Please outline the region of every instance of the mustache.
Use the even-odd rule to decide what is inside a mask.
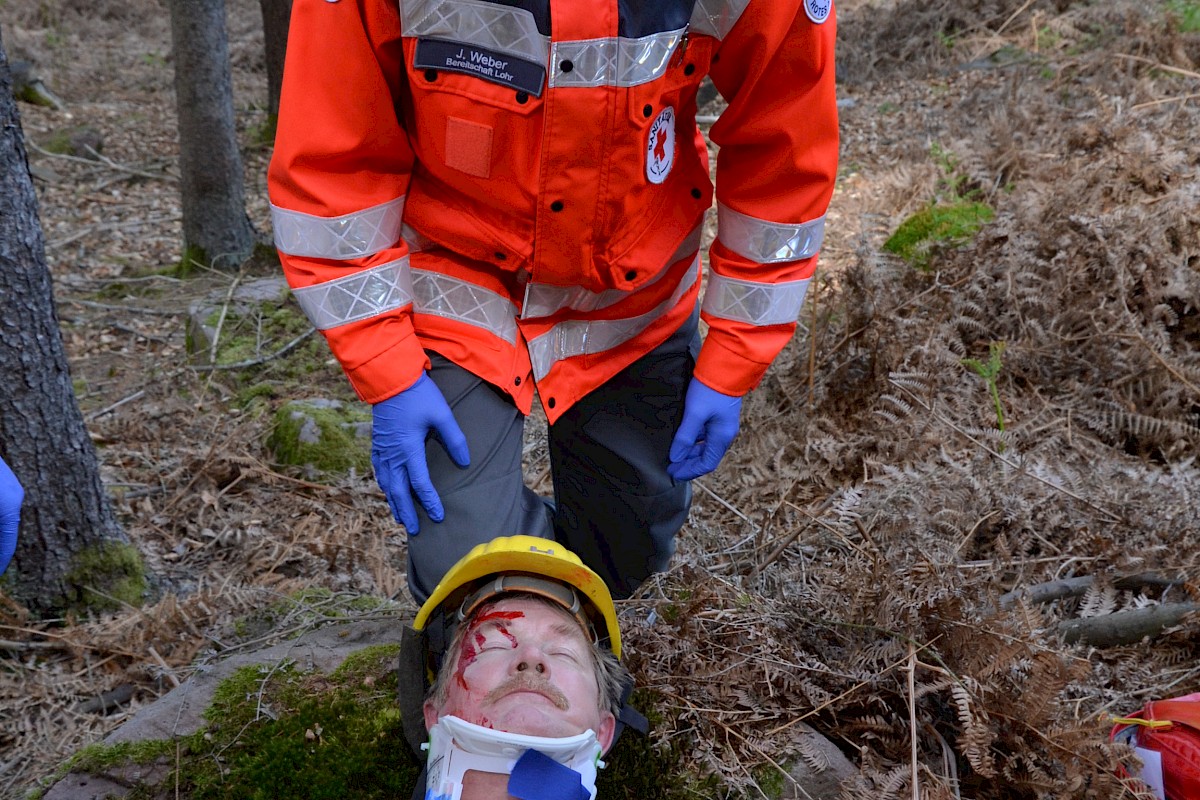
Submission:
[[[557,709],[564,711],[568,710],[570,703],[564,694],[556,687],[547,680],[527,672],[521,672],[512,676],[488,692],[483,701],[484,705],[495,702],[507,695],[517,691],[530,691],[539,693],[547,697]]]

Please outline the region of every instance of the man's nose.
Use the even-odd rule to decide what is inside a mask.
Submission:
[[[543,676],[549,672],[548,661],[539,647],[526,645],[522,645],[516,654],[514,667],[516,672],[533,672]]]

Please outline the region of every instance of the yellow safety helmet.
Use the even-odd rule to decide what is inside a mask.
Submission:
[[[621,654],[621,641],[615,606],[609,590],[601,578],[570,551],[553,540],[524,535],[497,538],[476,546],[449,570],[417,614],[412,627],[422,632],[437,609],[444,607],[446,615],[458,613],[458,619],[464,618],[489,599],[503,593],[522,592],[541,596],[560,605],[579,620],[582,626],[598,640],[605,642],[612,653],[619,658]]]

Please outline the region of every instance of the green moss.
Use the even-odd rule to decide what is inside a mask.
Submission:
[[[901,257],[920,270],[927,270],[934,253],[940,248],[961,246],[970,241],[982,226],[994,219],[994,211],[984,203],[964,200],[935,202],[905,220],[884,244],[884,249]]]
[[[778,800],[782,797],[786,784],[786,776],[772,764],[765,764],[753,770],[753,779],[769,800]]]
[[[280,274],[281,265],[277,251],[273,244],[259,242],[254,245],[246,268],[256,274]]]
[[[133,786],[129,800],[160,797],[167,786],[171,795],[196,800],[262,800],[285,797],[291,800],[343,800],[348,797],[383,800],[410,796],[420,768],[405,743],[396,702],[396,645],[384,645],[357,652],[330,675],[301,671],[292,663],[243,667],[220,683],[204,716],[208,727],[180,739],[86,748],[67,765],[77,771],[103,775],[128,765],[160,764],[168,774],[158,786]]]
[[[282,627],[294,627],[340,619],[349,619],[380,611],[394,611],[398,605],[389,599],[356,594],[337,594],[325,588],[313,588],[301,591],[274,603],[248,616],[240,618],[234,622],[233,634],[241,640],[259,637]]]
[[[336,593],[324,587],[314,587],[299,591],[269,607],[270,612],[280,619],[287,617],[296,618],[298,611],[301,621],[313,621],[356,617],[382,610],[395,608],[396,604],[385,598],[353,593]]]
[[[42,144],[42,148],[49,152],[61,155],[74,155],[76,150],[72,140],[83,129],[75,127],[54,130]],[[25,86],[19,93],[19,98],[32,104],[53,107],[53,102],[31,86]]]
[[[123,281],[115,281],[106,285],[94,294],[95,299],[103,301],[108,300],[121,300],[137,294],[132,290],[132,285]]]
[[[1168,0],[1166,7],[1173,19],[1174,28],[1182,33],[1191,33],[1200,32],[1200,3],[1195,0]]]
[[[94,744],[86,746],[69,760],[65,770],[96,774],[118,767],[131,764],[142,765],[149,765],[162,758],[174,755],[175,746],[174,742],[163,740],[148,740],[132,742],[122,742],[112,745]]]
[[[258,301],[234,301],[227,306],[218,298],[201,315],[190,318],[186,331],[188,352],[201,362],[220,368],[223,381],[237,393],[237,405],[243,409],[263,405],[260,398],[273,396],[291,398],[310,394],[313,386],[321,386],[324,397],[352,402],[357,399],[323,337],[316,333],[281,280],[278,294]],[[218,338],[215,353],[211,343],[214,334]],[[255,293],[262,297],[260,286]],[[277,264],[270,269],[277,273]]]
[[[249,132],[250,142],[251,146],[269,146],[273,144],[277,129],[278,119],[277,115],[268,114],[263,121],[252,127]]]
[[[220,685],[205,716],[211,726],[194,738],[179,777],[192,799],[210,798],[262,800],[279,797],[319,799],[408,797],[420,769],[405,743],[396,699],[396,646],[378,646],[354,654],[334,674],[301,673],[291,664],[277,668],[249,667],[238,670]]]
[[[34,105],[50,108],[58,108],[54,99],[43,93],[36,84],[23,84],[17,88],[14,93],[15,99]],[[44,149],[61,154],[70,152],[69,141],[64,150],[52,149],[49,142],[44,145]],[[64,144],[58,141],[57,136],[51,139],[58,148]]]
[[[209,256],[203,248],[193,245],[186,245],[178,263],[167,270],[167,274],[180,279],[186,279],[194,275],[203,268],[210,264]]]
[[[351,684],[364,681],[381,673],[385,673],[397,664],[400,648],[398,643],[385,644],[368,646],[349,655],[335,671],[333,677],[343,683]],[[391,678],[395,678],[394,672]]]
[[[364,474],[370,471],[369,441],[355,435],[354,424],[369,421],[369,413],[364,409],[344,404],[337,407],[321,407],[300,403],[288,403],[276,413],[273,427],[266,443],[279,463],[289,465],[310,466],[322,473],[331,474],[343,473],[352,468]],[[315,442],[301,441],[301,432],[307,423],[314,423],[319,433]]]
[[[606,768],[600,771],[597,781],[597,796],[606,800],[643,800],[650,797],[659,800],[694,800],[698,798],[725,798],[733,796],[715,775],[695,775],[684,770],[684,759],[691,748],[687,736],[673,736],[666,742],[657,744],[649,737],[627,730],[605,757]],[[651,730],[664,724],[668,712],[665,698],[651,690],[637,689],[632,696],[632,704],[649,719]]]
[[[147,596],[148,585],[143,562],[136,548],[126,543],[109,541],[82,550],[73,557],[71,567],[66,576],[66,582],[73,588],[72,609],[78,611],[113,611],[127,605],[139,607]]]
[[[184,781],[191,787],[190,796],[196,800],[207,798],[265,800],[278,797],[341,800],[346,797],[367,798],[391,798],[409,796],[419,767],[403,758],[407,752],[399,716],[389,695],[384,706],[374,707],[340,690],[330,695],[301,703],[276,720],[259,720],[239,728],[236,742],[211,742],[209,750],[189,765],[199,768]]]
[[[238,405],[244,408],[254,403],[254,401],[261,399],[272,399],[279,396],[279,392],[276,386],[269,383],[262,382],[250,385],[241,390],[237,396],[237,401]]]

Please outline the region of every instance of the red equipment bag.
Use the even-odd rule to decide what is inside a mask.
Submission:
[[[1133,746],[1161,753],[1162,783],[1166,800],[1200,800],[1200,692],[1170,699],[1148,702],[1139,711],[1124,718],[1117,718],[1109,739],[1125,741]]]

